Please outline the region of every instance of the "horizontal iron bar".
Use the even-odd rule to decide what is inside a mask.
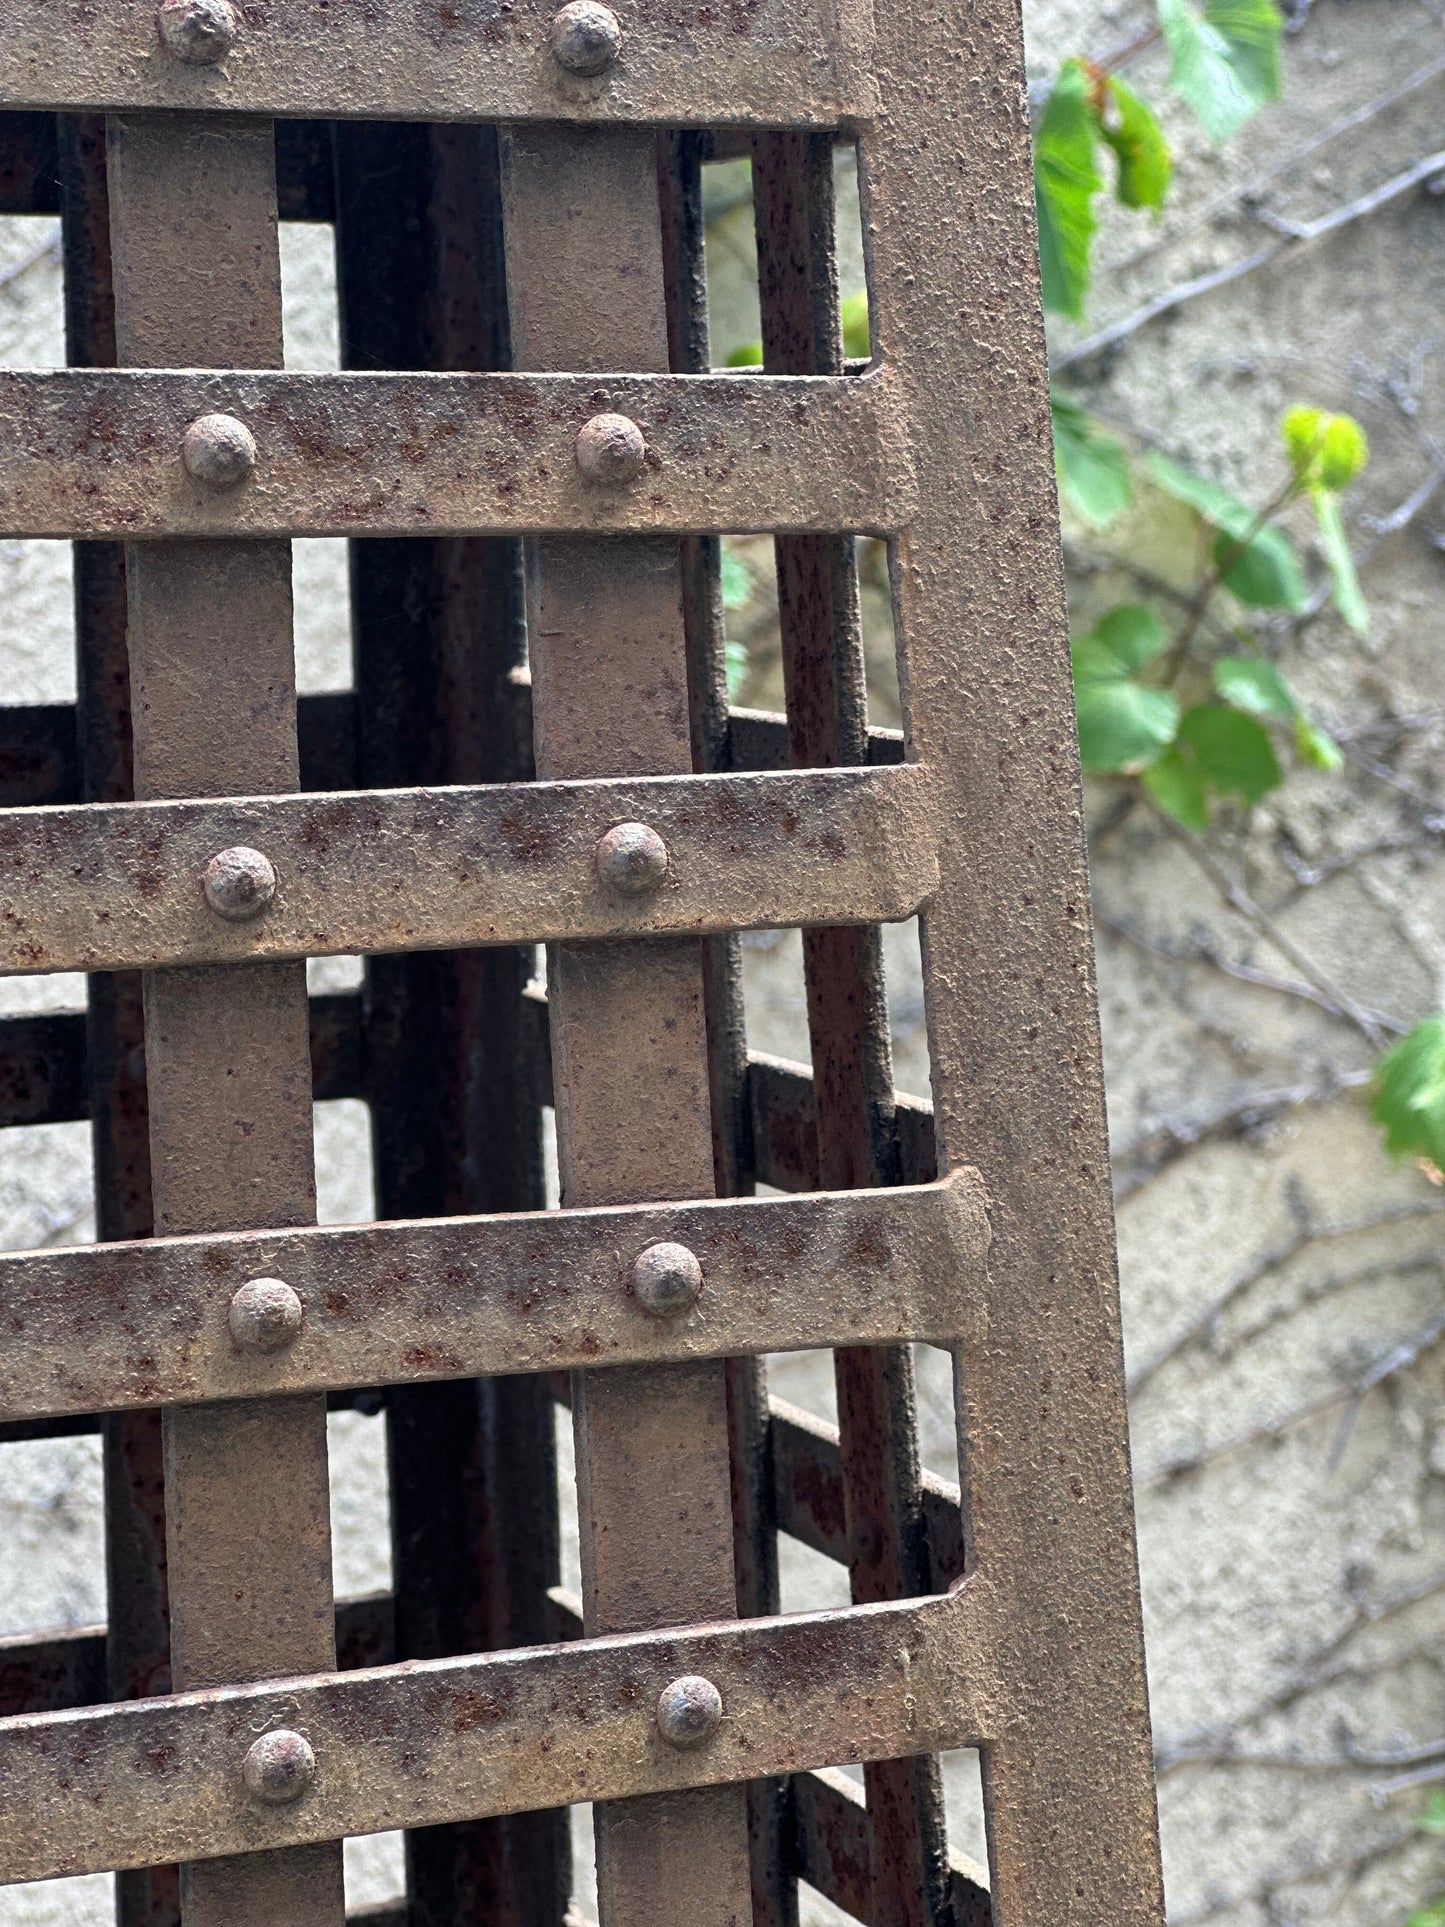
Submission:
[[[789,1192],[815,1190],[819,1181],[815,1091],[810,1066],[761,1053],[749,1054],[747,1097],[751,1112],[754,1167],[751,1175],[758,1181]],[[938,1175],[932,1105],[927,1100],[899,1093],[895,1095],[894,1127],[901,1181],[912,1184],[929,1183]]]
[[[179,536],[376,536],[589,531],[895,530],[909,517],[909,465],[887,377],[645,376],[474,374],[203,373],[68,369],[0,372],[0,536],[146,539]],[[181,459],[188,424],[215,412],[241,419],[255,441],[255,470],[239,487],[217,490],[192,479]],[[621,413],[641,427],[648,448],[643,473],[628,486],[584,480],[573,449],[580,427],[601,412]]]
[[[777,1528],[829,1559],[846,1564],[851,1556],[844,1509],[843,1475],[838,1428],[785,1401],[772,1397],[769,1402],[769,1450],[772,1467],[774,1512]],[[965,1559],[959,1487],[925,1471],[921,1475],[923,1522],[929,1550],[929,1577],[931,1590],[944,1593],[964,1571]]]
[[[39,1637],[28,1635],[0,1638],[0,1718],[103,1704],[108,1698],[106,1659],[107,1628],[100,1624]],[[395,1655],[395,1605],[390,1592],[375,1592],[336,1601],[337,1665],[343,1671],[391,1664]]]
[[[236,8],[243,25],[228,58],[216,66],[189,66],[164,55],[156,33],[155,0],[0,0],[0,105],[70,111],[101,108],[436,121],[637,121],[673,125],[831,126],[873,111],[871,13],[836,1],[800,12],[786,0],[751,0],[746,8],[691,8],[686,16],[614,0],[624,31],[622,53],[610,70],[595,79],[570,78],[550,57],[547,38],[556,0],[517,0],[508,7],[435,4],[435,0],[373,0],[366,6],[336,5],[334,0],[291,0],[284,6]]]
[[[787,716],[783,713],[738,707],[730,710],[728,721],[730,767],[736,770],[784,770],[792,767]],[[905,762],[905,745],[902,731],[871,726],[867,732],[867,761],[870,766],[886,766]]]
[[[0,974],[28,974],[657,935],[705,934],[741,928],[902,920],[925,903],[937,880],[926,772],[909,767],[360,792],[0,812]],[[203,891],[205,867],[216,853],[241,844],[263,852],[278,879],[270,906],[248,922],[229,921],[210,910]],[[596,845],[609,828],[628,820],[648,824],[670,853],[666,875],[647,895],[623,896],[604,888],[596,870]]]
[[[618,1207],[137,1241],[0,1256],[0,1323],[5,1355],[0,1417],[22,1418],[410,1382],[719,1357],[914,1338],[961,1342],[989,1237],[986,1213],[970,1171],[934,1186],[646,1207]],[[299,1296],[305,1315],[291,1344],[272,1353],[240,1350],[231,1335],[227,1311],[236,1289],[256,1278],[280,1279]],[[692,1309],[670,1318],[649,1314],[632,1289],[632,1266],[648,1246],[664,1241],[684,1244],[702,1265],[701,1293]]]
[[[978,1744],[993,1725],[980,1655],[980,1597],[970,1584],[948,1597],[767,1620],[672,1630],[223,1689],[0,1722],[0,1882],[11,1883],[178,1860],[192,1860],[594,1800],[614,1799]],[[265,1806],[246,1797],[241,1767],[256,1735],[275,1727],[303,1730],[316,1758],[315,1784],[290,1807]],[[673,1679],[692,1673],[714,1682],[726,1713],[715,1739],[696,1751],[679,1751],[662,1744],[653,1720],[658,1695]]]
[[[863,1789],[840,1771],[824,1768],[792,1776],[791,1788],[795,1873],[842,1911],[865,1923],[874,1921],[870,1833]],[[952,1906],[951,1927],[984,1927],[990,1920],[987,1869],[961,1854],[950,1854],[948,1874]]]

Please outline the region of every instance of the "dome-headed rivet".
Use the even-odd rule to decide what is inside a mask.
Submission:
[[[625,821],[610,828],[599,841],[596,852],[597,873],[602,883],[616,894],[626,896],[644,896],[658,889],[666,877],[669,866],[669,853],[663,839],[647,825]]]
[[[182,443],[182,460],[187,473],[203,486],[218,491],[236,489],[253,474],[256,463],[256,444],[248,428],[236,418],[223,413],[212,413],[199,418],[187,426]]]
[[[316,1761],[312,1748],[302,1734],[286,1729],[275,1729],[263,1735],[252,1744],[245,1758],[243,1772],[246,1788],[253,1798],[266,1805],[279,1806],[294,1803],[313,1785],[316,1775]]]
[[[617,60],[624,39],[617,13],[597,0],[571,0],[553,18],[549,32],[551,51],[558,65],[571,75],[581,78],[595,78],[608,70]]]
[[[703,1283],[703,1269],[696,1255],[686,1246],[678,1242],[660,1241],[645,1248],[632,1266],[633,1293],[645,1311],[657,1318],[672,1317],[692,1308],[697,1302]]]
[[[157,20],[161,44],[170,56],[187,65],[202,66],[218,64],[231,51],[237,36],[237,17],[230,0],[161,0]]]
[[[291,1346],[300,1331],[304,1316],[302,1301],[293,1288],[282,1280],[271,1278],[256,1278],[242,1285],[232,1296],[228,1313],[228,1325],[235,1344],[242,1351],[265,1354],[277,1352]]]
[[[678,1750],[689,1751],[705,1745],[716,1733],[723,1717],[723,1702],[718,1689],[705,1677],[689,1675],[675,1680],[661,1693],[657,1704],[656,1717],[658,1732],[668,1745]]]
[[[274,867],[264,854],[246,846],[236,846],[221,851],[210,860],[204,873],[204,893],[208,904],[215,913],[228,921],[241,922],[252,920],[264,911],[275,895],[277,879]]]
[[[578,432],[575,444],[576,464],[584,479],[597,486],[622,486],[635,481],[642,471],[646,456],[646,442],[639,427],[628,417],[615,413],[601,413],[588,420]]]

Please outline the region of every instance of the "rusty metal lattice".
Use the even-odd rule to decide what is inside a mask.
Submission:
[[[1140,1927],[1161,1919],[1092,976],[1016,17],[1011,5],[674,7],[309,0],[0,0],[0,210],[63,214],[69,370],[0,373],[0,533],[76,540],[78,704],[0,712],[0,968],[90,971],[87,1016],[0,1019],[0,1124],[91,1121],[99,1245],[0,1258],[1,1439],[104,1430],[109,1625],[0,1644],[0,1881],[116,1869],[120,1927],[311,1927],[344,1919],[340,1840],[403,1828],[408,1889],[387,1927],[563,1927],[571,1891],[566,1806],[595,1801],[603,1927],[796,1927],[801,1880],[871,1927]],[[359,1398],[387,1413],[394,1589],[383,1598],[332,1600],[325,1409]],[[700,188],[703,160],[727,151],[753,162],[765,372],[709,372]],[[728,707],[717,537],[745,529],[775,537],[787,715]],[[350,537],[354,690],[296,700],[289,537]],[[282,373],[277,215],[335,225],[344,374]],[[812,1069],[748,1052],[739,931],[802,925]],[[343,1095],[371,1106],[378,1225],[316,1228],[310,1106]],[[922,916],[935,1107],[893,1093],[878,925]],[[907,731],[868,728],[852,540],[888,537]],[[831,154],[856,140],[864,177],[874,361],[846,366],[839,337]],[[909,1340],[955,1352],[965,1494],[919,1471]],[[981,1749],[991,1868],[949,1859],[937,1754]],[[850,1610],[779,1616],[778,1533],[848,1567]],[[763,1353],[833,1347],[837,1429],[768,1398]],[[583,1597],[561,1590],[552,1416],[570,1402],[578,1448]],[[361,953],[364,990],[307,999],[304,959]],[[544,1212],[542,1116],[555,1106],[564,1209]]]

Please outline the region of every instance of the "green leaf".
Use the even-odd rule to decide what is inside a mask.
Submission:
[[[1123,446],[1100,431],[1085,411],[1070,399],[1054,390],[1050,392],[1055,458],[1060,490],[1073,510],[1096,527],[1105,527],[1133,502],[1133,490]]]
[[[1174,747],[1142,774],[1141,781],[1155,802],[1170,815],[1190,829],[1202,831],[1208,827],[1209,807],[1205,784],[1197,763],[1188,760]]]
[[[1133,208],[1159,208],[1164,201],[1173,173],[1173,160],[1160,124],[1148,105],[1114,74],[1107,78],[1107,91],[1117,118],[1105,117],[1101,127],[1102,136],[1116,154],[1117,162],[1116,196],[1120,203]]]
[[[1046,104],[1034,141],[1035,181],[1044,307],[1080,319],[1090,274],[1090,252],[1096,224],[1092,200],[1103,184],[1093,161],[1099,122],[1090,98],[1090,86],[1084,63],[1076,58],[1065,60]]]
[[[1082,766],[1092,773],[1133,773],[1152,763],[1170,743],[1179,719],[1178,700],[1167,690],[1148,687],[1128,677],[1108,678],[1085,678],[1076,684],[1076,704]]]
[[[1130,674],[1164,651],[1168,642],[1168,635],[1164,625],[1153,611],[1142,605],[1127,604],[1118,606],[1108,612],[1074,643],[1075,674],[1087,677],[1116,677]],[[1088,665],[1081,672],[1079,665],[1080,651],[1088,651]]]
[[[1171,495],[1193,508],[1220,533],[1212,549],[1216,567],[1246,536],[1252,539],[1233,559],[1222,578],[1226,586],[1246,605],[1300,611],[1308,601],[1305,582],[1292,543],[1283,531],[1270,525],[1256,530],[1257,512],[1219,484],[1191,472],[1158,451],[1148,457],[1147,466],[1152,478]]]
[[[731,367],[740,367],[763,366],[763,345],[758,341],[743,344],[733,350],[728,356],[726,366]]]
[[[1384,1128],[1386,1148],[1394,1156],[1420,1158],[1434,1173],[1445,1171],[1445,1013],[1438,1013],[1420,1023],[1386,1052],[1377,1067],[1372,1109],[1375,1120]]]
[[[1370,623],[1369,612],[1363,596],[1342,518],[1338,495],[1326,488],[1310,490],[1332,583],[1333,598],[1341,616],[1356,634],[1362,636],[1368,634]]]
[[[1406,1920],[1405,1927],[1445,1927],[1445,1896],[1441,1896],[1422,1907],[1414,1910]]]
[[[1298,715],[1294,722],[1294,737],[1296,753],[1303,762],[1325,771],[1336,772],[1343,766],[1344,757],[1333,739],[1304,715]]]
[[[1286,679],[1273,664],[1261,659],[1240,657],[1224,657],[1214,664],[1214,684],[1219,695],[1235,708],[1257,715],[1292,721],[1300,714],[1300,705]]]
[[[1283,20],[1272,0],[1203,0],[1202,7],[1191,0],[1157,0],[1158,18],[1171,54],[1171,84],[1193,111],[1211,140],[1221,144],[1264,104],[1280,96],[1279,51]]]
[[[1282,781],[1282,772],[1268,732],[1255,718],[1238,711],[1206,703],[1187,710],[1180,723],[1178,733],[1180,753],[1195,764],[1206,787],[1222,795],[1236,795],[1252,805]]]
[[[844,352],[847,357],[856,359],[867,358],[871,353],[871,341],[868,298],[866,292],[859,292],[842,299],[840,313]]]
[[[724,609],[738,609],[746,606],[752,596],[752,581],[750,572],[744,562],[730,550],[724,548],[721,557],[721,590]]]
[[[1429,1797],[1418,1821],[1419,1830],[1430,1835],[1445,1835],[1445,1790],[1436,1789]]]
[[[1218,533],[1212,548],[1216,567],[1230,558],[1220,580],[1245,606],[1298,611],[1305,606],[1308,591],[1290,539],[1278,527],[1264,526],[1241,550],[1237,534]]]

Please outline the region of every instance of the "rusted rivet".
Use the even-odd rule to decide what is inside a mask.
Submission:
[[[667,846],[657,832],[639,822],[623,822],[612,827],[600,838],[596,852],[597,873],[603,884],[617,894],[625,896],[644,896],[657,890],[667,875],[670,860]]]
[[[235,11],[229,0],[161,0],[157,15],[160,39],[167,53],[184,64],[201,66],[218,64],[231,50],[236,40],[237,24]]]
[[[256,444],[248,428],[237,419],[222,412],[199,417],[187,427],[182,444],[182,458],[185,469],[192,478],[207,487],[218,491],[236,488],[252,475],[256,462]]]
[[[271,1353],[285,1349],[293,1343],[303,1324],[304,1310],[300,1297],[290,1285],[279,1279],[258,1277],[242,1285],[232,1296],[228,1313],[228,1325],[235,1344],[242,1352]]]
[[[294,1803],[312,1786],[316,1773],[316,1761],[312,1748],[303,1735],[289,1729],[277,1729],[264,1734],[251,1745],[244,1762],[243,1775],[247,1790],[255,1799],[267,1805],[279,1806]]]
[[[274,898],[277,882],[275,868],[264,854],[246,846],[236,846],[221,851],[209,861],[204,876],[204,894],[211,909],[225,920],[238,922],[249,921],[261,914]]]
[[[549,36],[553,57],[566,72],[581,78],[597,77],[614,64],[622,48],[623,36],[617,13],[597,0],[571,0],[552,19]]]
[[[663,1690],[657,1704],[656,1717],[659,1734],[668,1745],[679,1750],[694,1750],[706,1744],[716,1733],[723,1717],[723,1702],[718,1689],[705,1677],[688,1675],[675,1680]]]
[[[602,413],[588,420],[578,432],[575,444],[576,465],[586,481],[599,486],[620,486],[633,482],[642,471],[646,454],[646,444],[640,429],[630,418],[616,413]]]
[[[703,1269],[697,1257],[687,1246],[677,1242],[661,1241],[645,1248],[635,1261],[632,1270],[633,1290],[640,1305],[652,1316],[660,1318],[672,1317],[694,1306],[698,1299],[703,1281]]]

